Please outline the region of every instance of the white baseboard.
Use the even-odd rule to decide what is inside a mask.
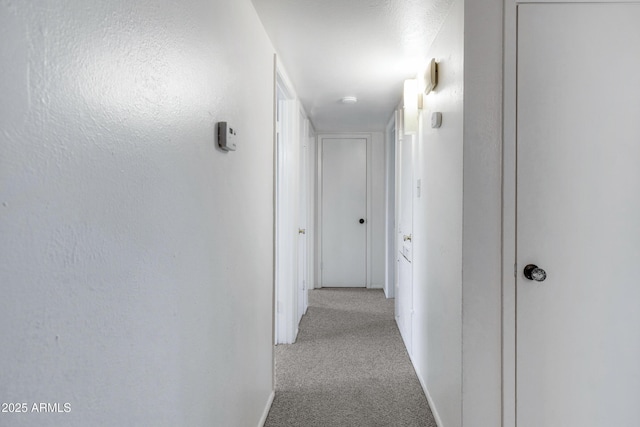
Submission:
[[[434,402],[427,388],[424,380],[417,370],[413,358],[410,353],[409,356],[421,386],[424,392],[426,397],[433,416],[437,426],[440,427],[444,427]]]
[[[440,427],[444,427],[434,402],[430,395],[428,390],[425,385],[421,377],[419,375],[419,380],[425,393],[428,403],[430,407],[435,420],[437,426]]]
[[[258,427],[263,427],[266,421],[267,417],[272,405],[275,395],[275,391],[272,391],[269,397],[262,416],[258,424]]]

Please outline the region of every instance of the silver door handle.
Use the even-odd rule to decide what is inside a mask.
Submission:
[[[545,280],[547,276],[546,271],[534,264],[530,264],[524,267],[523,275],[529,280],[541,282]]]

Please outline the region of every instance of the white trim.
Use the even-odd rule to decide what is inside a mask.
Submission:
[[[373,285],[373,265],[372,260],[373,238],[373,211],[372,207],[373,193],[373,145],[373,135],[369,134],[366,138],[366,218],[366,288],[371,289]]]
[[[395,149],[397,141],[397,127],[396,112],[393,113],[385,129],[384,138],[385,174],[384,179],[385,184],[384,187],[385,192],[384,196],[385,222],[385,260],[384,283],[384,290],[386,298],[395,298],[395,292],[396,251],[395,246],[397,234],[395,228],[395,183],[396,179],[395,172]]]
[[[322,169],[322,152],[321,135],[316,135],[316,184],[315,188],[316,214],[315,232],[316,240],[315,255],[316,264],[314,288],[322,288],[322,231],[321,227],[322,219]]]
[[[277,288],[276,283],[276,275],[277,267],[275,253],[276,255],[276,248],[277,236],[276,232],[277,226],[276,210],[277,206],[277,198],[276,194],[277,188],[277,183],[276,179],[277,171],[276,167],[277,163],[276,130],[276,122],[277,82],[277,56],[275,53],[273,56],[272,94],[273,98],[273,118],[272,141],[273,151],[272,155],[273,173],[272,183],[273,195],[273,203],[272,207],[273,219],[272,230],[273,234],[272,251],[273,255],[272,266],[272,332],[271,341],[273,344],[271,354],[272,360],[271,367],[272,385],[276,383],[275,360],[275,345],[277,341],[276,320],[277,313],[275,309],[276,305],[276,294]]]
[[[366,289],[372,288],[372,243],[371,239],[372,233],[372,166],[371,168],[373,146],[373,133],[323,133],[318,135],[316,139],[317,143],[317,159],[316,159],[318,171],[317,176],[317,199],[316,197],[318,220],[316,224],[317,256],[317,287],[321,289],[323,284],[322,271],[322,195],[323,190],[322,185],[322,154],[323,138],[366,139],[366,206],[367,215],[366,224]]]
[[[285,94],[287,98],[291,99],[295,99],[296,95],[293,84],[292,84],[284,67],[280,61],[278,56],[276,54],[276,83],[280,85],[285,90]]]
[[[395,195],[394,200],[394,216],[395,220],[393,242],[393,258],[396,264],[393,287],[394,299],[398,295],[399,271],[398,264],[400,260],[398,239],[399,233],[399,223],[398,212],[400,212],[400,180],[399,172],[401,169],[400,164],[401,156],[398,150],[400,143],[403,139],[404,134],[403,117],[403,109],[401,105],[398,105],[394,113],[394,117],[396,124],[395,145],[394,188]],[[399,300],[396,298],[394,317],[399,320]]]
[[[502,195],[502,427],[516,427],[516,294],[514,268],[516,253],[516,135],[517,57],[517,6],[515,1],[506,0],[504,9],[503,76],[503,116]]]
[[[258,424],[258,427],[263,427],[265,423],[271,408],[275,395],[275,391],[272,391],[270,394],[264,410],[262,415]]]
[[[429,392],[425,382],[422,376],[418,372],[412,355],[407,352],[411,361],[414,370],[425,395],[432,414],[436,423],[437,427],[443,427],[443,424],[436,407],[434,402]]]
[[[297,314],[297,324],[306,312],[308,307],[308,292],[311,274],[313,267],[313,261],[310,242],[312,238],[311,222],[312,214],[312,193],[310,191],[310,182],[313,178],[312,167],[310,161],[311,156],[308,137],[310,124],[302,105],[299,105],[299,118],[300,120],[298,128],[299,140],[298,142],[300,151],[299,156],[300,161],[299,168],[300,173],[299,180],[299,184],[305,184],[305,186],[298,185],[299,200],[298,207],[299,212],[298,223],[300,228],[305,230],[303,235],[298,234],[298,239],[304,236],[304,249],[302,253],[298,252],[298,265],[303,268],[304,274],[302,278],[298,270],[298,280],[303,279],[303,286],[301,289],[299,281],[296,283],[302,293],[302,307],[300,307],[300,301],[298,301],[298,307],[302,309]],[[300,244],[298,244],[298,251],[300,248]],[[300,300],[300,294],[297,299]]]
[[[308,194],[308,225],[307,229],[308,237],[308,263],[309,269],[307,277],[307,290],[315,289],[316,272],[315,251],[316,245],[315,241],[316,237],[316,203],[316,179],[317,175],[316,168],[316,143],[312,123],[308,120],[308,133],[306,137],[306,142],[308,146],[308,175],[308,184],[307,188]]]
[[[306,190],[308,193],[307,204],[308,202],[307,211],[308,215],[307,240],[308,244],[307,248],[308,254],[308,264],[309,270],[307,276],[307,290],[311,290],[315,288],[316,274],[316,259],[315,255],[316,241],[316,186],[317,172],[315,132],[313,128],[313,124],[310,120],[306,120],[308,124],[307,128],[306,143],[308,147],[308,185]]]

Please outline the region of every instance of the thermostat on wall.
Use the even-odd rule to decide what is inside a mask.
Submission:
[[[236,151],[236,133],[234,128],[230,127],[227,122],[218,122],[218,144],[221,149],[225,151]]]

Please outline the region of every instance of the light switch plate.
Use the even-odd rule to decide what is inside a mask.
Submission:
[[[431,118],[431,127],[434,128],[440,128],[442,123],[442,113],[440,112],[433,112]]]

